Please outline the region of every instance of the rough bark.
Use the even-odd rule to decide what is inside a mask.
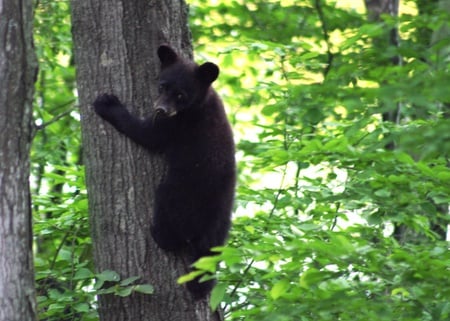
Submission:
[[[37,65],[32,42],[32,0],[7,0],[0,2],[0,320],[16,321],[35,320],[35,298],[32,247],[31,214],[29,186],[29,156],[32,126],[32,99]]]
[[[112,0],[103,1],[91,0],[72,0],[72,12],[74,47],[77,69],[77,78],[80,106],[83,143],[94,249],[94,258],[97,271],[114,270],[123,278],[140,275],[142,282],[152,284],[156,290],[152,296],[135,294],[123,298],[111,295],[100,296],[99,301],[100,320],[122,320],[173,320],[216,320],[209,310],[206,300],[195,302],[184,286],[177,285],[176,279],[188,271],[186,259],[160,250],[154,243],[150,234],[154,189],[158,183],[165,168],[163,161],[155,155],[149,154],[116,131],[93,112],[91,104],[99,93],[113,93],[126,103],[131,111],[142,116],[148,115],[157,92],[157,80],[160,66],[155,52],[160,43],[168,43],[186,56],[191,56],[190,34],[187,24],[187,8],[184,1]]]

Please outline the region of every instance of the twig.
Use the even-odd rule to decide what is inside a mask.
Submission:
[[[54,118],[47,122],[43,123],[40,125],[36,125],[35,127],[35,131],[42,130],[70,114],[71,112],[75,110],[78,106],[73,106],[66,111],[54,117]],[[64,106],[72,104],[75,100],[72,100],[58,107],[64,107]]]

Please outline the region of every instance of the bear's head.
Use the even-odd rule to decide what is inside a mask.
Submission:
[[[218,66],[210,62],[199,65],[191,61],[182,58],[170,47],[166,45],[161,45],[158,49],[157,53],[161,63],[161,70],[159,82],[159,95],[155,103],[155,113],[170,117],[174,116],[183,111],[192,108],[201,108],[206,97],[209,89],[212,82],[217,79],[219,72]]]

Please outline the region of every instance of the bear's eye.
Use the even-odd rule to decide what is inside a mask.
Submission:
[[[160,94],[165,90],[166,86],[163,84],[159,84],[158,91]]]
[[[185,99],[185,97],[183,93],[177,93],[176,96],[176,100],[179,102],[183,102]]]

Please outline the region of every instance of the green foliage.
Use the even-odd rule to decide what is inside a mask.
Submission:
[[[119,275],[116,271],[106,270],[96,275],[97,280],[94,288],[97,290],[96,293],[97,295],[104,294],[112,294],[124,297],[130,295],[135,292],[146,294],[153,294],[154,290],[153,286],[149,284],[134,284],[141,278],[138,276],[131,277],[121,280]],[[105,288],[105,282],[107,282],[109,286]]]
[[[180,278],[180,283],[190,280],[203,271],[217,271],[218,284],[211,294],[210,308],[224,307],[227,320],[318,320],[446,320],[450,319],[449,282],[450,255],[445,237],[449,221],[450,181],[449,159],[450,145],[450,119],[449,64],[443,55],[449,47],[449,36],[434,40],[437,31],[446,32],[449,19],[448,14],[438,10],[436,3],[406,0],[399,19],[383,16],[381,22],[368,22],[362,1],[343,6],[339,2],[319,0],[285,1],[239,0],[205,1],[191,0],[190,4],[191,26],[199,60],[210,59],[221,65],[221,74],[216,86],[227,106],[238,143],[239,181],[233,228],[228,245],[217,249],[219,256],[199,260],[194,266],[201,271]],[[32,182],[36,253],[35,257],[40,317],[46,320],[97,320],[95,294],[130,295],[135,292],[151,294],[154,288],[138,283],[138,277],[122,279],[113,270],[93,274],[83,167],[81,159],[80,131],[74,93],[75,89],[68,6],[66,2],[40,1],[37,7],[35,36],[40,68],[35,107],[36,132],[32,154]],[[390,45],[386,37],[387,31],[398,25],[401,38],[399,46]],[[398,108],[400,112],[397,121],[386,121]],[[394,56],[402,56],[401,66],[391,63]]]
[[[340,7],[331,1],[231,1],[209,6],[200,1],[192,1],[194,39],[200,39],[198,49],[223,66],[219,87],[233,115],[239,150],[240,177],[234,224],[229,244],[220,254],[219,287],[211,299],[213,308],[221,297],[228,320],[447,320],[450,312],[446,297],[450,285],[446,274],[450,265],[445,234],[449,220],[448,211],[450,184],[448,163],[450,147],[448,133],[449,120],[448,63],[442,66],[438,49],[449,46],[445,39],[433,46],[430,38],[419,37],[418,28],[438,29],[448,21],[448,14],[435,10],[432,17],[418,15],[411,0],[407,12],[397,20],[387,16],[379,23],[369,22],[363,10]],[[399,46],[389,44],[386,31],[398,24],[402,39]],[[384,116],[395,111],[401,109],[398,122],[386,121]],[[403,65],[393,65],[392,56],[402,56]]]
[[[93,270],[88,217],[88,207],[83,168],[81,160],[81,133],[78,119],[79,115],[75,105],[75,71],[71,49],[72,45],[68,2],[58,1],[39,1],[36,5],[34,38],[40,66],[39,70],[34,107],[34,114],[36,130],[33,142],[31,157],[31,187],[33,204],[36,284],[38,293],[38,311],[40,320],[97,320],[95,293],[92,291],[93,275],[84,276],[84,272]]]

